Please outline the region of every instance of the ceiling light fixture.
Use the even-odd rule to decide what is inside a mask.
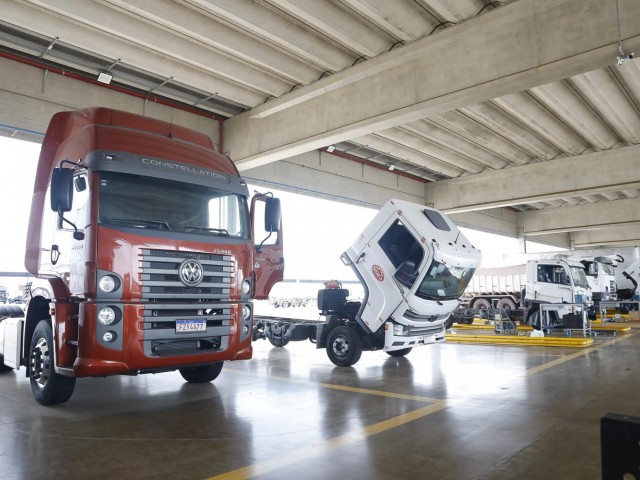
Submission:
[[[333,145],[331,145],[326,148],[326,150],[329,154],[330,153],[334,152],[336,147]]]
[[[105,84],[109,85],[113,78],[113,74],[109,72],[104,71],[100,71],[97,78],[97,81],[104,84]]]

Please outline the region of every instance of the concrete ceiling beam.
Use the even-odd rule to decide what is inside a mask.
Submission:
[[[576,248],[587,248],[599,246],[627,245],[631,245],[635,246],[640,245],[640,225],[629,225],[621,227],[617,227],[599,230],[593,230],[570,233],[571,244]]]
[[[637,165],[640,154],[640,145],[620,148],[514,167],[430,183],[426,185],[426,199],[437,208],[449,213],[478,210],[560,199],[567,197],[581,196],[590,201],[599,201],[592,196],[600,192],[628,190],[640,188],[640,170]]]
[[[640,199],[626,199],[557,208],[553,208],[537,211],[519,212],[517,215],[519,228],[521,228],[525,236],[532,236],[563,232],[594,231],[617,227],[640,227]]]
[[[97,34],[93,28],[69,19],[64,19],[57,15],[51,15],[47,9],[36,8],[23,3],[13,2],[11,8],[3,9],[2,16],[3,20],[54,38],[59,37],[61,41],[74,45],[81,45],[86,49],[109,58],[119,58],[128,63],[167,78],[172,78],[179,82],[188,84],[207,92],[217,92],[222,97],[244,105],[252,105],[260,102],[264,99],[263,95],[218,77],[214,77],[208,72],[190,67],[184,63],[156,52],[139,48],[135,45],[114,36]]]
[[[285,158],[299,153],[460,108],[611,65],[618,54],[618,37],[614,8],[600,0],[560,0],[553,2],[540,2],[536,0],[519,0],[362,63],[264,104],[225,122],[225,139],[231,157],[242,170]],[[622,5],[621,28],[623,44],[628,51],[640,51],[640,2],[626,1]]]

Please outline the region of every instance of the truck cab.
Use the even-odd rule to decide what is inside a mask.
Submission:
[[[282,229],[278,200],[267,194],[250,197],[247,185],[231,160],[217,151],[209,136],[165,122],[103,107],[57,114],[52,118],[42,146],[36,177],[27,238],[25,266],[34,279],[25,316],[1,321],[0,360],[16,370],[25,365],[35,399],[44,406],[68,401],[78,377],[177,371],[192,384],[214,380],[220,372],[224,361],[248,359],[252,356],[253,299],[267,298],[271,286],[283,278]]]
[[[364,300],[352,306],[353,318],[348,324],[359,332],[364,348],[368,350],[382,350],[394,356],[404,355],[416,346],[444,341],[445,323],[459,303],[459,298],[481,261],[481,253],[464,236],[452,222],[438,211],[421,205],[399,200],[390,200],[382,208],[353,244],[341,256],[342,262],[351,267],[364,288]],[[336,365],[335,338],[327,336],[326,346],[329,356]],[[325,310],[319,298],[319,306],[328,316],[332,315],[331,310]]]
[[[617,287],[615,275],[615,266],[614,262],[610,257],[600,257],[593,257],[580,259],[580,263],[584,266],[586,276],[593,294],[593,299],[596,304],[602,301],[617,301]]]
[[[581,308],[571,304],[581,304],[586,308],[592,304],[592,294],[583,266],[580,262],[566,259],[556,260],[531,260],[526,263],[526,283],[524,299],[524,306],[528,309],[527,316],[527,322],[536,328],[542,328],[539,310],[540,304],[558,304],[551,313],[551,317],[545,326],[567,326],[578,321],[571,316],[581,312]]]

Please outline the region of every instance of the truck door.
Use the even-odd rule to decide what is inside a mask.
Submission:
[[[538,263],[536,274],[537,276],[534,289],[534,299],[540,302],[551,303],[561,303],[565,302],[572,303],[572,291],[570,275],[562,265],[549,263]]]
[[[413,228],[395,211],[376,232],[371,238],[366,238],[366,246],[362,251],[362,255],[354,266],[363,282],[367,286],[369,294],[366,307],[361,314],[361,319],[372,332],[376,331],[384,324],[403,301],[403,293],[394,277],[397,270],[402,268],[405,273],[403,277],[403,289],[410,290],[417,280],[420,271],[420,267],[424,262],[425,250]]]
[[[267,299],[272,287],[278,282],[283,281],[284,268],[282,224],[280,212],[280,202],[270,194],[257,194],[252,198],[251,207],[251,218],[254,242],[254,263],[253,268],[256,277],[254,298],[260,300]]]

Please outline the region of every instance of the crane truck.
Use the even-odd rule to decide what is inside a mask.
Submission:
[[[272,286],[283,278],[282,229],[279,200],[268,194],[259,194],[250,199],[247,185],[230,159],[218,152],[208,136],[163,121],[102,107],[54,114],[44,138],[36,174],[28,230],[25,260],[26,269],[33,277],[25,313],[9,312],[0,319],[0,370],[25,368],[34,398],[42,405],[62,404],[71,398],[77,378],[116,375],[131,375],[178,370],[187,382],[197,383],[215,380],[225,361],[248,359],[252,356],[253,299],[266,299]]]
[[[582,308],[571,304],[583,304],[586,309],[592,304],[592,293],[582,263],[566,258],[543,260],[530,260],[521,265],[491,269],[478,270],[474,276],[464,295],[464,300],[470,310],[483,310],[494,308],[505,310],[514,317],[518,317],[537,329],[541,328],[540,304],[559,304],[550,313],[551,318],[544,327],[571,327],[582,324]],[[473,316],[468,309],[457,309],[453,318],[456,323],[468,323],[473,320]]]
[[[331,362],[342,367],[354,365],[360,358],[363,351],[381,350],[392,356],[405,356],[415,347],[445,341],[445,325],[481,261],[481,253],[469,242],[452,221],[436,210],[418,204],[400,200],[389,200],[380,210],[355,241],[341,256],[342,262],[353,270],[364,290],[363,301],[349,301],[348,292],[337,282],[327,282],[324,289],[319,290],[317,299],[322,321],[314,322],[269,317],[257,318],[254,338],[267,338],[274,346],[284,346],[290,341],[311,340],[319,348],[324,348]]]

